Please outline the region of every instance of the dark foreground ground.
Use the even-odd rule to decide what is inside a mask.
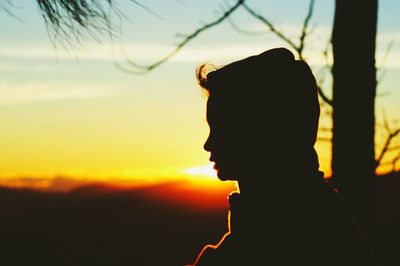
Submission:
[[[193,261],[205,243],[216,243],[226,230],[226,216],[227,212],[226,191],[211,194],[196,190],[180,194],[176,187],[168,184],[140,189],[117,189],[99,185],[93,185],[74,190],[68,193],[48,193],[0,188],[0,265],[11,266],[39,265],[44,266],[97,266],[101,265],[114,266],[124,265],[153,266],[182,266]],[[379,258],[382,266],[400,266],[400,175],[381,177],[379,184],[378,218],[379,224]],[[182,199],[168,200],[158,195],[166,192],[179,194]],[[201,204],[195,204],[204,201],[208,204],[214,203],[213,208],[206,208]]]
[[[181,192],[173,183],[139,189],[116,189],[101,185],[91,185],[74,190],[68,193],[46,193],[35,191],[0,188],[0,266],[38,265],[43,266],[97,266],[102,265],[113,266],[126,265],[151,266],[181,266],[193,262],[201,248],[210,241],[216,243],[226,230],[227,201],[222,190],[208,195],[196,190]],[[162,196],[167,191],[171,194],[175,193],[176,197]],[[214,205],[207,207],[203,202]]]

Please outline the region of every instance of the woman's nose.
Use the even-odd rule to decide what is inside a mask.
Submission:
[[[206,141],[203,146],[204,150],[210,152],[211,152],[211,139],[209,135]]]

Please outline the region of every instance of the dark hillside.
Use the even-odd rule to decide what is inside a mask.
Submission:
[[[153,189],[157,191],[160,187],[149,188],[140,190],[119,190],[99,185],[76,189],[69,193],[46,193],[24,190],[0,189],[0,237],[1,265],[13,266],[18,265],[56,265],[81,266],[102,265],[114,266],[123,265],[182,265],[194,261],[197,252],[210,240],[217,241],[226,228],[226,206],[224,197],[221,197],[220,208],[204,209],[168,201],[154,197],[150,198]],[[192,195],[200,201],[201,194]]]

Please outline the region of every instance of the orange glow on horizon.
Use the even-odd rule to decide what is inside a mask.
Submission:
[[[192,208],[208,210],[215,209],[227,209],[227,196],[233,191],[237,191],[236,182],[227,181],[223,182],[214,177],[198,175],[193,176],[185,175],[178,178],[156,179],[139,180],[135,179],[111,179],[107,180],[59,177],[55,178],[22,178],[0,179],[0,187],[15,189],[30,189],[45,192],[57,192],[68,193],[77,189],[85,188],[88,193],[116,193],[121,192],[139,196],[150,201],[157,200],[172,204],[178,206],[184,206]]]

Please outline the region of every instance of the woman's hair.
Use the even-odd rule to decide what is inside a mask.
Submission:
[[[210,89],[209,86],[207,76],[210,72],[215,71],[218,69],[215,65],[211,64],[202,64],[196,68],[196,76],[197,82],[201,88],[207,92],[208,93]]]
[[[318,126],[320,111],[316,81],[308,64],[300,60],[295,60],[294,55],[288,50],[284,48],[276,48],[264,52],[258,55],[248,57],[242,60],[237,61],[217,69],[214,65],[205,64],[198,67],[196,71],[197,81],[209,96],[217,99],[218,109],[232,115],[238,123],[250,129],[262,128],[267,122],[269,126],[280,127],[281,135],[296,128],[299,142],[306,139],[308,144],[315,142]]]

